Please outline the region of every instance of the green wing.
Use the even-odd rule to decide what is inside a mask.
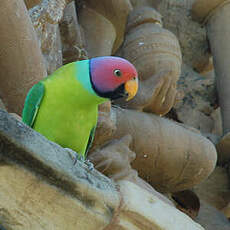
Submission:
[[[86,150],[84,156],[86,158],[90,148],[91,148],[94,138],[95,134],[96,126],[94,126],[91,130],[87,145]]]
[[[31,127],[33,127],[34,122],[41,103],[45,92],[45,87],[43,83],[41,82],[39,82],[32,87],[27,95],[22,115],[22,119],[24,123]]]

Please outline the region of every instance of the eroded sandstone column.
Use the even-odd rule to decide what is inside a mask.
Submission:
[[[86,47],[90,58],[91,57],[100,56],[111,55],[112,50],[116,37],[116,32],[114,27],[112,23],[102,15],[97,12],[93,9],[86,7],[81,10],[79,14],[79,21],[82,26],[84,30],[85,36],[87,38],[86,43]]]
[[[224,136],[220,143],[217,145],[219,156],[221,161],[230,158],[230,99],[229,101],[230,95],[230,44],[228,40],[230,36],[230,1],[226,0],[196,0],[193,6],[193,13],[195,18],[206,25],[207,32],[210,43],[211,49],[213,56],[214,64],[216,75],[217,86],[219,101],[221,112],[223,124],[223,132]]]
[[[124,35],[127,18],[129,13],[132,9],[132,6],[129,0],[104,0],[96,1],[92,0],[88,0],[83,2],[82,6],[79,10],[79,23],[83,28],[85,33],[86,43],[86,47],[89,54],[89,57],[110,55],[116,51],[122,43]]]
[[[152,8],[150,7],[137,7],[129,14],[125,40],[122,50],[122,56],[134,64],[137,69],[140,81],[139,84],[139,89],[137,94],[134,99],[127,103],[121,100],[118,103],[125,107],[146,111],[161,115],[165,114],[171,109],[174,104],[177,93],[176,87],[176,83],[180,75],[181,67],[181,60],[182,62],[180,47],[177,39],[174,34],[162,27],[161,15]]]
[[[211,142],[201,135],[186,129],[177,123],[171,121],[149,113],[140,112],[133,110],[112,108],[112,116],[116,124],[117,129],[113,132],[113,138],[118,139],[128,134],[132,136],[132,141],[129,146],[132,151],[136,153],[136,157],[131,163],[133,169],[137,170],[140,177],[146,181],[156,189],[162,192],[173,192],[185,190],[191,188],[207,178],[211,174],[215,167],[217,157],[215,148]]]
[[[1,80],[0,89],[1,96],[8,110],[9,111],[21,114],[27,92],[32,86],[34,84],[40,80],[46,75],[46,71],[42,55],[40,50],[35,32],[27,12],[27,10],[23,0],[1,0],[0,13],[0,70],[0,82]]]

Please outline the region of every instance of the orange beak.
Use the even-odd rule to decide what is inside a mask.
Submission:
[[[138,79],[139,78],[135,77],[134,78],[130,80],[125,83],[125,90],[128,95],[128,96],[126,100],[127,101],[131,100],[136,94],[138,90]]]

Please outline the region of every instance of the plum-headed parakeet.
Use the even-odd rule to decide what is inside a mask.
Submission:
[[[79,61],[67,64],[58,69],[51,75],[33,86],[30,90],[26,98],[22,116],[22,121],[50,140],[57,143],[65,148],[69,148],[81,155],[85,159],[88,150],[93,140],[95,129],[97,123],[98,109],[98,105],[110,99],[111,100],[126,96],[128,100],[134,97],[137,92],[138,85],[137,72],[134,66],[126,60],[121,58],[108,56],[109,57],[98,57],[87,60]]]

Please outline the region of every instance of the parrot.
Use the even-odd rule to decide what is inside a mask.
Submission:
[[[40,81],[30,89],[26,97],[22,114],[22,121],[29,126],[44,136],[49,140],[58,144],[64,148],[69,149],[77,155],[76,159],[80,159],[81,161],[85,161],[89,150],[93,142],[98,116],[98,105],[109,100],[112,100],[124,97],[127,101],[132,99],[136,94],[138,90],[138,76],[136,68],[127,60],[119,57],[111,56],[103,56],[89,59],[72,62],[64,65],[45,78]]]

